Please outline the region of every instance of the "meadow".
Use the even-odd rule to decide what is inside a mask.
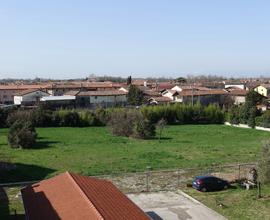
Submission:
[[[133,172],[144,171],[148,165],[154,170],[161,169],[196,167],[204,167],[214,165],[249,162],[257,162],[262,141],[266,140],[270,138],[269,132],[238,128],[221,125],[176,125],[174,126],[167,126],[164,131],[162,139],[139,140],[131,138],[121,137],[111,135],[110,131],[105,127],[69,128],[71,127],[55,128],[37,128],[38,138],[35,149],[13,149],[8,146],[7,141],[7,129],[1,129],[0,134],[0,153],[1,161],[5,161],[12,165],[10,170],[0,174],[0,182],[9,182],[38,180],[50,177],[67,170],[85,175],[96,175],[126,172]]]

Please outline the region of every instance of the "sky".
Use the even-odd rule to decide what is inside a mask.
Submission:
[[[222,75],[228,77],[270,76],[270,0],[143,0],[46,0],[0,0],[0,78],[84,78],[91,74],[101,75],[144,77],[176,77],[190,75]]]

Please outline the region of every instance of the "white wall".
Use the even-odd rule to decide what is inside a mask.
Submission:
[[[244,96],[234,96],[233,99],[234,99],[234,103],[235,105],[244,104],[246,100],[246,97]]]
[[[127,101],[126,95],[119,95],[115,96],[90,96],[90,102],[91,104],[108,103],[125,102]]]

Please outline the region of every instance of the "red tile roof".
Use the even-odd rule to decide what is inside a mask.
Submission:
[[[80,96],[110,96],[125,95],[127,94],[127,92],[118,90],[102,90],[98,91],[82,91],[76,95]]]
[[[247,90],[239,89],[231,89],[233,90],[228,90],[229,94],[235,96],[246,96],[248,92]]]
[[[49,85],[40,84],[38,84],[32,85],[34,84],[28,85],[17,85],[11,84],[9,85],[0,85],[0,90],[22,90],[37,89],[45,88]]]
[[[149,220],[149,217],[111,183],[107,181],[66,172],[57,176],[27,187],[21,190],[26,213],[26,217],[30,220],[35,219],[43,220],[48,219],[52,220],[59,219],[71,220],[76,219],[84,219],[99,220],[106,219],[113,220]]]
[[[16,96],[21,96],[34,92],[39,91],[43,91],[41,92],[47,93],[41,89],[27,89],[29,90],[24,90],[13,95]]]
[[[202,90],[196,91],[188,90],[184,90],[181,92],[179,92],[179,95],[182,96],[200,96],[215,95],[219,95],[228,94],[228,92],[224,90],[218,89],[215,89],[211,90]]]

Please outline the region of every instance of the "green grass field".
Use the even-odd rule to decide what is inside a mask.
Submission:
[[[236,189],[231,189],[223,191],[217,192],[211,192],[205,193],[199,192],[193,189],[189,189],[183,190],[187,193],[207,206],[218,212],[227,218],[231,220],[252,220],[256,219],[265,220],[270,220],[270,186],[262,186],[262,198],[257,199],[257,189],[247,190],[243,189],[236,185]],[[219,205],[222,204],[222,206]]]
[[[148,165],[155,169],[161,169],[181,167],[203,167],[215,164],[226,164],[242,162],[253,162],[257,160],[258,154],[262,141],[270,138],[269,132],[238,128],[220,125],[184,125],[182,126],[168,126],[164,131],[163,139],[159,142],[159,139],[143,140],[138,140],[130,138],[112,136],[106,127],[70,128],[41,128],[37,129],[39,138],[37,145],[37,149],[26,150],[10,148],[7,144],[7,129],[1,129],[0,138],[0,156],[11,163],[16,165],[16,169],[6,172],[2,172],[0,176],[0,182],[10,182],[32,180],[37,180],[49,177],[67,170],[87,175],[109,174],[113,172],[128,172],[143,171]]]

